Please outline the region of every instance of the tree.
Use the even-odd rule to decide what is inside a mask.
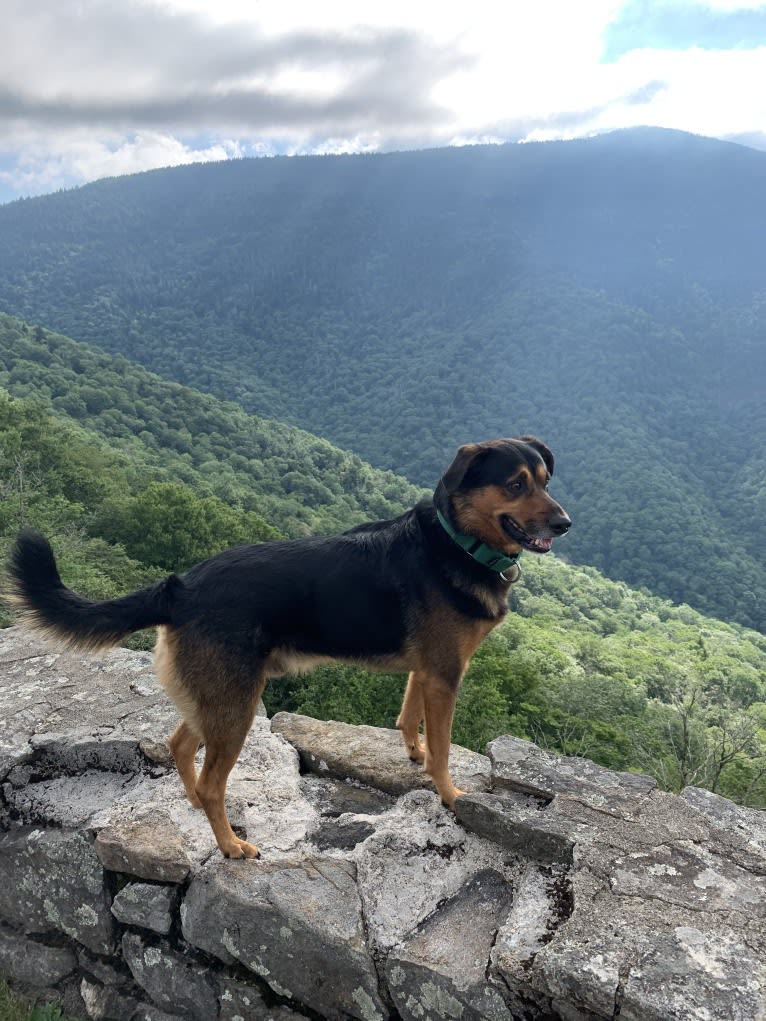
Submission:
[[[253,511],[246,514],[238,512],[215,497],[198,498],[185,486],[175,483],[153,482],[136,496],[110,506],[101,514],[94,527],[108,540],[122,542],[130,556],[146,564],[151,564],[169,570],[181,570],[230,546],[278,537],[278,533]]]

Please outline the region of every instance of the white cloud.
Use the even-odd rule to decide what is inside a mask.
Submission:
[[[631,49],[607,63],[602,60],[608,28],[626,8],[627,0],[546,0],[503,4],[493,0],[436,6],[399,0],[364,5],[355,0],[323,0],[323,4],[274,0],[58,0],[5,0],[0,58],[0,179],[23,193],[151,167],[261,152],[338,152],[439,145],[472,141],[567,137],[638,124],[654,124],[721,136],[759,137],[766,124],[766,54],[763,50]],[[665,4],[727,13],[766,8],[764,0],[665,0]]]
[[[22,147],[17,166],[12,172],[0,170],[0,178],[20,193],[35,193],[54,190],[78,182],[138,172],[162,166],[170,166],[235,158],[245,154],[239,142],[230,140],[196,148],[185,144],[171,135],[153,132],[141,132],[130,138],[115,140],[112,145],[106,141],[85,136],[74,138],[66,135],[43,144],[31,141]]]

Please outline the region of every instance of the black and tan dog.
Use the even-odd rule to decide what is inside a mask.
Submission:
[[[234,858],[258,856],[258,848],[233,833],[224,804],[226,782],[249,731],[267,678],[308,668],[324,660],[344,660],[391,671],[410,671],[398,722],[409,757],[424,764],[443,802],[451,808],[459,794],[447,769],[452,722],[458,688],[475,648],[506,614],[509,588],[518,575],[516,560],[522,548],[543,554],[571,525],[569,517],[547,492],[554,459],[547,447],[532,436],[461,446],[433,496],[398,518],[361,525],[338,536],[271,542],[231,549],[131,595],[98,603],[84,599],[62,585],[50,546],[39,533],[21,533],[11,563],[12,597],[31,623],[75,648],[102,649],[116,644],[136,630],[157,626],[156,670],[163,685],[178,707],[183,720],[168,741],[190,802],[204,808],[222,854]],[[194,757],[203,742],[206,756],[198,777]]]

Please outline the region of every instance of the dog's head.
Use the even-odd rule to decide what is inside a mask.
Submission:
[[[479,537],[491,547],[513,555],[522,548],[537,553],[550,551],[554,538],[567,532],[572,522],[563,509],[548,493],[548,482],[553,472],[554,462],[553,454],[539,439],[528,435],[517,438],[503,439],[461,446],[454,460],[442,477],[442,484],[450,500],[454,524],[462,532]]]

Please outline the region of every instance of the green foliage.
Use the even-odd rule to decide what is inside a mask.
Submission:
[[[525,557],[523,579],[514,590],[510,617],[477,651],[463,685],[456,710],[454,739],[479,751],[494,737],[509,731],[566,754],[582,754],[614,769],[643,769],[671,790],[695,782],[750,804],[766,805],[766,638],[607,580],[590,568],[574,568],[553,558]],[[171,465],[190,466],[165,452],[164,478],[151,478],[158,465],[136,440],[128,457],[95,434],[51,416],[39,405],[0,395],[0,551],[4,555],[19,525],[41,528],[52,537],[65,582],[95,599],[129,591],[170,570],[178,569],[229,544],[273,536],[277,531],[249,506],[260,506],[256,481],[239,506],[171,478]],[[369,675],[355,665],[323,666],[309,675],[273,681],[265,696],[269,710],[287,709],[319,717],[393,727],[405,684],[402,675]],[[299,445],[293,454],[291,487],[305,473]],[[362,466],[352,476],[351,488],[366,473],[384,486],[387,480]],[[217,476],[213,466],[186,477],[206,482]],[[133,643],[146,648],[152,636],[137,636]],[[340,506],[336,528],[341,528],[348,504]],[[310,448],[309,463],[316,464],[317,448]],[[151,416],[159,429],[159,410]],[[392,484],[387,501],[398,492]]]
[[[419,496],[418,490],[296,430],[252,419],[239,410],[120,363],[121,388],[110,376],[114,363],[82,346],[0,316],[0,354],[12,367],[14,347],[31,355],[23,375],[38,397],[34,403],[0,394],[0,554],[4,555],[19,526],[39,527],[52,538],[66,584],[94,598],[121,594],[230,544],[327,527],[336,531],[363,518],[396,513]],[[569,566],[553,557],[526,557],[507,622],[481,645],[464,680],[456,711],[454,740],[479,750],[495,736],[510,731],[558,752],[586,755],[612,768],[648,770],[669,790],[696,782],[748,804],[766,806],[766,638],[757,632],[722,623],[625,585],[605,580],[595,569]],[[272,683],[266,697],[268,707],[358,723],[394,726],[405,682],[401,675],[368,675],[358,667],[342,664]],[[54,393],[57,372],[71,382],[70,398],[85,386],[84,396],[96,410],[76,424],[63,414]],[[108,383],[109,402],[95,400],[96,383]],[[158,439],[171,435],[167,409],[179,447],[163,446]],[[187,437],[174,417],[180,408],[189,427]],[[151,639],[141,635],[133,641],[145,647]],[[122,400],[119,413],[110,401]]]
[[[74,1019],[65,1017],[59,1008],[51,1005],[37,1006],[31,1009],[26,1006],[15,996],[5,980],[0,980],[0,1020],[5,1021],[77,1021]]]
[[[122,544],[130,556],[145,563],[154,564],[168,571],[185,569],[227,547],[278,538],[280,533],[254,512],[238,513],[216,497],[198,498],[185,486],[167,482],[152,482],[136,496],[105,503],[92,526],[109,541]]]
[[[112,363],[34,328],[5,352],[0,382],[17,395],[42,397],[60,412],[96,426],[130,456],[142,437],[162,481],[178,481],[259,514],[285,534],[296,535],[353,523],[354,515],[388,516],[381,503],[410,502],[392,477],[370,484],[369,470],[282,426],[248,420],[232,405],[222,408],[166,384],[159,405],[157,384],[133,372],[126,358],[178,381],[238,402],[252,412],[308,429],[430,488],[461,441],[531,431],[543,436],[558,456],[554,487],[576,523],[564,547],[571,559],[706,612],[766,631],[766,459],[764,308],[765,154],[673,132],[642,131],[566,143],[471,147],[386,155],[234,161],[114,179],[65,193],[0,207],[0,308],[117,353]],[[258,506],[246,503],[253,484],[258,486]],[[304,467],[296,467],[293,445],[301,447]]]
[[[390,517],[417,500],[421,491],[390,473],[373,469],[358,458],[300,430],[245,414],[239,406],[216,400],[190,388],[168,383],[122,358],[109,357],[89,347],[0,315],[0,384],[16,397],[28,398],[87,431],[92,463],[78,468],[81,477],[67,479],[67,493],[87,506],[110,497],[99,481],[99,457],[126,480],[117,489],[118,500],[127,490],[134,493],[157,481],[189,486],[199,498],[214,497],[237,510],[255,515],[247,523],[263,538],[265,522],[290,537],[338,530],[368,519]],[[219,520],[224,513],[220,504],[210,503],[205,511]],[[18,453],[15,447],[7,452],[8,470]],[[226,530],[220,521],[214,528]],[[80,461],[88,460],[81,450]]]

